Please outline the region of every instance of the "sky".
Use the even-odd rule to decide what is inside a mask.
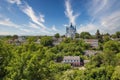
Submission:
[[[0,0],[0,35],[16,35],[14,34],[21,35],[54,35],[55,33],[59,33],[62,35],[64,35],[66,30],[66,26],[68,26],[72,23],[73,25],[77,27],[77,31],[78,33],[85,32],[90,32],[91,34],[95,34],[98,28],[101,34],[102,33],[109,33],[111,34],[117,32],[115,31],[120,31],[120,0]]]

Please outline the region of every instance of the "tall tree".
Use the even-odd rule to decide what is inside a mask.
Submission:
[[[18,35],[13,35],[13,39],[17,39],[18,37]]]
[[[79,38],[79,33],[76,33],[75,36],[75,38]]]
[[[118,38],[120,38],[120,31],[116,32],[117,39]]]
[[[103,42],[102,35],[101,35],[99,30],[97,30],[96,34],[96,38],[97,38],[99,42]]]
[[[56,37],[54,38],[59,38],[60,36],[59,32],[58,34],[57,32],[54,36]]]
[[[46,37],[42,37],[40,41],[40,43],[44,46],[52,46],[52,41],[53,43],[52,37],[44,36]]]
[[[91,38],[91,34],[88,32],[81,32],[80,34],[80,38],[86,39],[90,39]]]
[[[104,50],[105,52],[110,51],[114,53],[119,53],[120,51],[120,43],[117,41],[109,41],[105,43],[103,47],[104,47]]]

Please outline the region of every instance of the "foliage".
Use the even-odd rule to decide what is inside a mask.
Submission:
[[[79,38],[79,33],[76,33],[75,36],[75,38]]]
[[[101,35],[99,30],[97,30],[96,35],[96,37],[99,41],[100,42],[102,43],[103,42],[102,35]]]
[[[40,41],[40,43],[44,46],[52,46],[52,38],[48,36],[44,36],[46,37],[42,37]]]
[[[117,38],[120,38],[120,31],[117,31],[116,34]]]
[[[80,38],[86,39],[90,39],[91,38],[91,34],[88,32],[81,32],[80,34]]]
[[[104,47],[104,51],[113,51],[111,52],[116,53],[120,52],[120,43],[117,41],[109,41],[105,43],[103,47]]]
[[[18,37],[18,35],[13,35],[13,39],[17,39]]]
[[[54,36],[56,37],[54,38],[60,38],[60,34],[58,33],[57,32]]]
[[[84,42],[84,40],[73,40],[69,38],[64,38],[64,39],[59,45],[53,46],[52,45],[52,37],[44,36],[45,37],[41,37],[40,44],[37,44],[33,42],[37,40],[36,39],[35,37],[28,37],[28,42],[23,44],[19,46],[13,45],[6,43],[8,41],[2,40],[0,40],[0,80],[120,80],[120,70],[119,72],[120,66],[120,42],[118,41],[113,41],[109,40],[109,41],[106,40],[105,39],[103,43],[100,43],[102,49],[99,50],[102,50],[103,49],[102,53],[97,53],[96,55],[89,57],[85,56],[83,52],[85,51],[83,50],[91,49],[89,45]],[[87,59],[91,61],[84,65],[83,68],[85,69],[80,69],[83,67],[75,68],[70,66],[72,65],[68,64],[64,64],[61,62],[64,56],[80,56],[81,60]]]

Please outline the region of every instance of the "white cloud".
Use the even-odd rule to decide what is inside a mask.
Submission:
[[[116,31],[119,31],[120,29],[120,11],[115,11],[117,12],[114,12],[111,14],[100,19],[102,20],[100,20],[101,26],[103,26],[105,30],[112,33]]]
[[[52,27],[53,32],[54,31],[58,31],[55,26],[54,24]]]
[[[120,31],[120,11],[116,11],[114,12],[109,15],[103,17],[102,15],[101,18],[98,22],[99,23],[90,23],[84,24],[79,27],[78,32],[79,33],[86,31],[91,33],[94,34],[95,33],[97,29],[99,29],[101,33],[110,33],[111,34],[117,31]]]
[[[21,0],[6,0],[10,3],[15,4],[15,2],[18,6],[19,5],[21,4]]]
[[[40,14],[39,19],[39,21],[44,23],[45,22],[44,17],[44,15]]]
[[[6,26],[10,27],[19,28],[19,25],[16,24],[9,20],[11,19],[7,18],[6,19],[0,20],[0,25]]]
[[[34,23],[31,22],[30,21],[28,26],[36,29],[40,29],[40,27]]]
[[[71,22],[74,26],[76,23],[75,22],[76,18],[80,15],[78,14],[73,14],[73,11],[71,7],[70,0],[66,0],[65,3],[66,10],[65,13],[66,17],[67,16],[69,20],[69,25]]]
[[[30,6],[26,3],[23,4],[21,1],[22,0],[6,0],[10,3],[13,4],[17,4],[17,5],[22,11],[23,12],[30,18],[32,22],[36,24],[45,29],[46,27],[43,23],[45,22],[44,17],[44,15],[42,14],[40,14],[37,16],[31,6]]]
[[[32,21],[33,22],[37,24],[41,27],[45,29],[46,28],[44,24],[42,23],[45,22],[44,17],[44,16],[40,14],[40,17],[35,15],[35,13],[32,8],[31,6],[30,8],[30,6],[26,4],[26,5],[21,7],[21,9]]]
[[[4,32],[0,31],[0,35],[9,35],[12,34],[8,32]]]
[[[118,1],[116,0],[113,1],[109,0],[93,0],[87,4],[89,4],[88,8],[87,6],[88,12],[89,16],[90,14],[91,20],[91,21],[87,23],[82,25],[82,26],[79,27],[78,32],[87,31],[91,33],[95,33],[97,29],[99,29],[101,33],[110,33],[110,34],[120,30],[120,23],[119,25],[120,19],[120,8],[119,10],[120,4],[116,2]]]
[[[18,4],[16,1],[10,2],[12,0],[8,1],[9,3],[13,4],[17,4],[17,5],[23,13],[27,15],[30,19],[31,21],[30,20],[28,24],[24,24],[23,27],[24,25],[24,29],[22,26],[22,30],[20,27],[19,29],[24,32],[29,32],[29,30],[32,31],[31,34],[37,34],[50,35],[54,34],[57,30],[54,25],[52,28],[50,28],[46,27],[44,23],[45,22],[44,15],[40,13],[39,14],[38,16],[31,6],[29,6],[26,2],[22,3],[21,1],[21,4]]]
[[[70,25],[67,24],[63,24],[64,27],[68,27]]]
[[[90,6],[89,10],[92,14],[90,15],[95,16],[100,13],[102,12],[100,11],[106,10],[107,10],[107,9],[109,6],[108,0],[101,0],[103,1],[99,0],[92,0],[90,4],[91,8]]]
[[[77,32],[79,33],[84,32],[91,32],[93,34],[96,32],[99,27],[97,27],[99,26],[91,23],[90,24],[82,25],[81,24]]]
[[[31,32],[33,31],[27,29],[23,29],[21,28],[20,30],[28,33]]]

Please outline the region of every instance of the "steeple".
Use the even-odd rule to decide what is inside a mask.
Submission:
[[[77,27],[72,25],[74,24],[70,23],[68,28],[67,26],[66,29],[66,37],[71,37],[73,40],[75,38],[76,28]]]

